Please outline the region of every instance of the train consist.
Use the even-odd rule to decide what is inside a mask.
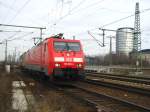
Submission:
[[[44,75],[50,77],[51,79],[60,77],[65,78],[70,78],[77,79],[84,78],[84,70],[85,62],[84,55],[83,51],[82,46],[79,40],[75,40],[65,39],[63,38],[63,34],[60,34],[47,38],[43,41],[26,52],[20,56],[20,60],[21,68],[24,70],[33,71],[37,71],[41,73],[42,76],[44,72]]]

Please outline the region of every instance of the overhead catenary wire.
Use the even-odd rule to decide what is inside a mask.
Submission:
[[[7,16],[8,17],[9,14],[10,13],[8,12],[12,10],[8,10],[3,18],[2,23],[3,23],[5,19],[6,21]],[[11,5],[11,6],[15,6],[14,5],[16,2],[16,0],[14,0]],[[15,11],[15,10],[14,9],[14,11]]]
[[[27,33],[21,36],[13,38],[14,39],[8,39],[8,41],[19,40],[25,37],[34,33],[35,32],[30,32],[28,33]]]
[[[29,26],[17,25],[4,24],[0,24],[0,26],[4,26],[15,27],[20,27],[25,28],[38,29],[47,29],[44,27],[37,27]]]
[[[101,26],[100,28],[102,28],[113,24],[117,23],[121,21],[129,18],[135,16],[135,14],[131,14],[131,15],[125,17],[114,21],[107,24]],[[139,13],[143,13],[149,11],[150,11],[150,8],[146,9],[145,9]]]
[[[6,39],[7,40],[12,38],[18,34],[19,33],[21,32],[16,32],[16,33]]]
[[[15,31],[11,30],[13,31],[9,30],[0,30],[0,32],[23,32],[21,30]]]
[[[104,25],[99,28],[95,28],[91,30],[98,29],[100,30],[103,29],[103,27],[116,23],[128,18],[129,18],[135,15],[136,14],[131,14],[133,15],[130,15],[126,17],[120,19],[112,22]],[[146,9],[145,9],[139,13],[144,13],[145,12],[150,11],[150,8]],[[107,30],[110,31],[116,31],[114,30]],[[97,41],[99,40],[95,39],[96,42],[99,42]],[[89,35],[89,30],[88,33]],[[91,36],[93,37],[92,34]],[[104,28],[104,30],[105,30],[105,29]],[[85,31],[85,33],[86,33],[86,32]],[[101,46],[101,45],[100,44],[100,46]]]
[[[78,7],[77,6],[73,7],[70,11],[68,11],[70,12],[65,15],[59,18],[55,23],[56,24],[67,17],[72,15],[76,13],[84,10],[88,8],[98,4],[104,1],[105,0],[100,0],[102,1],[99,1],[89,5],[88,6],[81,9],[76,10],[78,11],[72,12],[75,10],[77,9],[74,7]],[[79,6],[82,6],[80,5],[84,3],[82,2],[86,0],[84,0],[82,1],[81,1]]]
[[[97,29],[107,27],[105,26],[110,26],[111,25],[119,22],[129,18],[135,16],[135,14],[132,14],[130,15],[117,20],[111,22],[103,25],[99,27],[93,28],[82,32],[78,34],[75,35],[81,35],[87,33],[87,31],[92,31]],[[143,10],[139,13],[144,13],[148,11],[150,11],[150,8],[148,8]]]
[[[70,10],[67,14],[61,17],[60,17],[57,21],[55,16],[55,21],[54,25],[55,25],[63,19],[70,15],[72,11],[76,10],[77,7],[78,9],[79,5],[80,7],[82,3],[86,1],[87,0],[81,0],[83,1],[79,2],[79,4],[78,4],[74,7],[71,9]],[[57,9],[56,12],[57,14]],[[57,6],[56,5],[56,7],[57,7]]]
[[[98,4],[104,1],[105,0],[100,0],[100,1],[93,3],[83,8],[79,9],[76,11],[71,14],[73,14],[83,11],[88,8],[92,7],[96,5],[100,5]]]
[[[18,32],[8,37],[2,41],[1,42],[1,43],[5,43],[6,39],[7,41],[20,40],[25,37],[34,33],[35,32],[29,32],[21,36],[17,37],[15,37],[18,33]],[[16,38],[13,38],[14,37]]]
[[[7,40],[12,38],[18,34],[19,33],[21,32],[16,32],[16,33],[10,36],[6,39],[5,39],[0,43],[3,43]]]
[[[79,8],[86,0],[81,0],[78,4],[69,11],[69,13]]]
[[[31,0],[27,0],[22,6],[23,7],[19,8],[19,10],[17,12],[13,17],[8,23],[11,23],[21,12]]]
[[[63,20],[69,16],[70,16],[78,12],[80,12],[81,9],[81,11],[91,7],[100,3],[104,1],[105,0],[101,0],[97,2],[95,2],[85,7],[74,12],[73,11],[77,9],[74,7],[77,7],[79,4],[72,8],[67,14],[61,17],[56,21],[56,20],[55,18],[55,22],[50,25],[51,29],[52,27],[56,27],[56,26],[59,22]],[[80,2],[80,6],[86,1],[84,0]],[[49,23],[50,22],[46,23],[49,24]],[[49,31],[48,28],[47,31]]]
[[[16,11],[14,8],[9,5],[6,4],[1,1],[0,0],[0,5],[1,5],[6,8],[10,9],[12,11]]]
[[[102,43],[91,34],[89,30],[88,33],[95,41],[96,41],[99,46],[104,47],[103,44],[104,43]]]

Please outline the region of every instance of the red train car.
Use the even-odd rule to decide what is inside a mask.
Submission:
[[[26,52],[20,57],[21,62],[21,66],[25,69],[29,70],[42,72],[47,76],[51,77],[52,78],[56,77],[79,78],[84,78],[84,70],[85,62],[84,55],[83,51],[82,46],[79,40],[76,40],[64,39],[60,33],[59,35],[53,36],[49,38],[47,38],[43,41]]]

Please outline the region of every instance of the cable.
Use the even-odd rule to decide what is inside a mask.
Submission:
[[[96,41],[99,46],[104,47],[103,44],[104,43],[102,43],[91,34],[89,30],[88,33],[95,41]]]
[[[81,6],[81,4],[82,4],[87,0],[83,0],[79,2],[76,6],[72,8],[69,12],[70,13],[74,10],[75,10]]]
[[[97,5],[105,0],[101,0],[101,1],[96,2],[85,7],[76,11],[77,12],[71,13],[73,14],[84,10],[90,7]]]
[[[104,10],[107,10],[112,12],[123,13],[130,13],[128,12],[117,10],[111,9],[103,7]]]
[[[3,18],[2,23],[3,23],[5,19],[6,21],[7,16],[8,18],[9,12],[10,11],[9,9],[6,13],[6,14]],[[16,1],[17,0],[14,0],[11,5],[11,6],[15,6],[14,5]],[[16,12],[16,11],[15,10],[15,12]]]
[[[121,21],[129,18],[133,16],[135,16],[135,14],[133,14],[128,16],[127,16],[123,18],[116,20],[107,24],[100,26],[102,27],[93,28],[89,30],[90,31],[101,28],[114,24]],[[150,8],[146,9],[145,9],[139,13],[144,13],[148,11],[150,11]],[[87,32],[88,31],[86,31],[83,32],[75,35],[81,35]]]
[[[71,11],[67,14],[63,16],[59,20],[55,21],[56,22],[50,25],[50,27],[53,27],[53,25],[56,25],[59,22],[67,17],[76,13],[79,11],[80,12],[80,10],[83,10],[87,8],[91,7],[100,3],[103,2],[104,0],[101,0],[101,1],[95,2],[95,3],[91,4],[86,7],[85,7],[76,11],[75,13],[71,13],[71,11],[73,12],[75,10],[75,7],[77,7],[76,5],[74,8],[71,9]],[[83,1],[80,2],[80,3],[83,3]],[[48,29],[47,31],[49,31]],[[73,10],[74,9],[74,10]]]
[[[63,11],[64,1],[64,0],[61,1],[61,6],[59,16],[61,16]]]
[[[9,9],[13,11],[16,11],[14,8],[0,1],[0,5],[2,5],[4,7]]]
[[[27,36],[33,34],[33,32],[30,32],[22,36],[14,38],[10,40],[7,41],[19,40],[22,38]]]
[[[76,13],[79,12],[82,10],[82,11],[85,10],[87,8],[91,7],[90,7],[98,4],[104,1],[104,0],[99,1],[87,6],[87,7],[85,7],[74,12],[73,12],[75,10],[75,8],[71,9],[71,11],[59,19],[59,20],[56,21],[55,24],[56,24],[65,18]],[[73,13],[71,13],[72,11]],[[82,2],[82,1],[81,1]],[[77,6],[76,7],[77,7]],[[74,10],[73,10],[74,9]]]
[[[0,32],[23,32],[19,30],[18,31],[14,31],[4,30],[0,30]]]
[[[12,22],[21,12],[30,1],[31,0],[27,0],[23,5],[17,12],[16,14],[8,23]]]
[[[126,17],[119,19],[109,23],[102,26],[100,27],[102,28],[106,26],[108,26],[121,21],[131,17],[134,16],[135,16],[135,14],[131,14],[133,15],[130,15]],[[145,9],[139,13],[143,13],[146,12],[150,10],[150,8],[146,9]]]
[[[16,32],[16,33],[6,39],[7,40],[12,38],[18,34],[20,32]]]
[[[10,36],[6,39],[2,41],[2,43],[6,41],[5,40],[11,39],[11,38],[15,36],[20,32],[16,32],[16,33]]]

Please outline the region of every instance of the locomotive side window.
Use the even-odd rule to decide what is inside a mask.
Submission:
[[[80,44],[77,42],[54,42],[54,47],[56,51],[65,51],[63,50],[72,51],[80,51]]]

